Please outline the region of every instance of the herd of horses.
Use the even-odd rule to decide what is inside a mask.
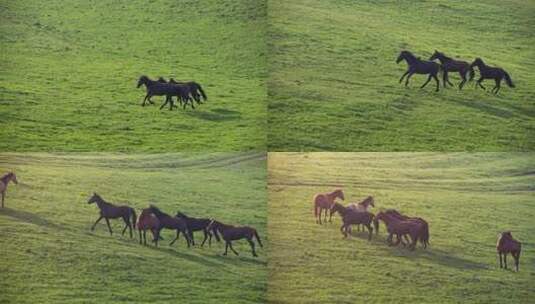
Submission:
[[[335,199],[345,200],[344,193],[342,189],[337,189],[332,192],[316,194],[313,199],[315,222],[320,225],[327,221],[327,215],[329,215],[328,222],[332,222],[332,217],[335,213],[339,214],[342,220],[341,233],[346,237],[351,234],[351,227],[356,226],[360,231],[360,224],[368,229],[368,240],[372,240],[373,230],[378,234],[380,221],[385,224],[388,235],[386,241],[389,246],[396,246],[401,243],[405,248],[408,245],[409,250],[414,250],[418,241],[425,250],[429,244],[429,225],[427,221],[419,217],[410,217],[402,214],[396,210],[392,209],[383,210],[375,214],[369,211],[375,205],[373,197],[369,196],[362,201],[357,203],[351,203],[345,207]],[[507,255],[510,254],[514,257],[516,271],[518,271],[521,248],[521,243],[513,238],[510,231],[499,233],[496,248],[500,260],[499,263],[501,269],[503,267],[502,260],[507,270]],[[322,221],[322,211],[324,218],[323,223]]]
[[[184,236],[188,248],[195,245],[194,232],[202,231],[204,236],[201,246],[202,248],[207,241],[210,247],[213,235],[218,242],[223,239],[225,243],[225,251],[222,255],[227,255],[229,247],[234,254],[239,255],[234,249],[232,245],[233,241],[244,239],[249,243],[253,257],[257,257],[254,240],[255,238],[261,248],[263,246],[257,231],[254,228],[246,226],[236,226],[225,224],[211,218],[198,218],[190,217],[181,212],[177,212],[175,216],[170,215],[164,212],[157,207],[151,204],[148,208],[142,210],[138,219],[135,209],[129,206],[123,205],[116,205],[106,201],[97,193],[93,193],[87,204],[96,204],[100,212],[100,215],[91,228],[91,232],[103,218],[106,222],[109,233],[113,235],[109,220],[112,219],[122,219],[125,225],[122,231],[123,236],[128,228],[131,239],[133,236],[133,230],[137,229],[139,233],[139,243],[147,245],[147,239],[146,235],[147,231],[151,232],[153,237],[152,242],[158,247],[158,241],[163,240],[160,234],[162,229],[167,229],[176,231],[176,235],[169,245],[173,245],[179,238],[180,234]]]
[[[146,89],[146,94],[141,105],[145,107],[147,100],[150,104],[154,104],[150,97],[157,96],[165,96],[166,98],[164,103],[160,106],[160,110],[164,108],[169,103],[169,110],[172,110],[176,106],[172,97],[176,97],[178,102],[181,104],[184,110],[189,103],[192,109],[195,109],[194,102],[201,104],[207,100],[207,96],[200,84],[194,81],[184,82],[175,81],[172,77],[169,81],[160,76],[157,80],[153,80],[143,74],[138,80],[137,87],[138,88],[144,85]]]
[[[474,67],[478,68],[480,76],[476,82],[476,86],[486,90],[482,83],[485,79],[495,80],[495,85],[491,91],[496,95],[501,87],[501,81],[505,79],[505,81],[509,87],[513,88],[515,87],[509,75],[503,68],[487,66],[481,58],[477,58],[471,63],[446,56],[445,54],[436,50],[428,60],[423,60],[406,50],[401,51],[396,61],[399,64],[402,60],[406,61],[408,68],[406,72],[400,77],[399,84],[405,79],[405,86],[408,86],[410,77],[415,74],[419,74],[428,75],[428,80],[419,88],[424,88],[433,78],[436,83],[436,91],[439,92],[440,83],[438,77],[439,72],[442,71],[443,75],[443,85],[445,89],[447,85],[454,86],[449,80],[448,72],[458,72],[462,80],[458,86],[460,91],[467,82],[473,80],[475,74]],[[435,62],[437,59],[439,63]]]

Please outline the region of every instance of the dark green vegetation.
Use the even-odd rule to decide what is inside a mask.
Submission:
[[[266,73],[265,44],[266,6],[264,2],[235,0],[177,1],[166,0],[146,1],[52,1],[0,1],[0,49],[2,56],[0,63],[0,122],[10,127],[0,130],[0,150],[7,151],[225,151],[261,150],[265,148],[266,92],[265,83]],[[140,104],[145,94],[144,88],[136,89],[136,82],[141,73],[153,78],[158,76],[173,77],[178,80],[194,80],[202,84],[210,99],[196,110],[161,111],[155,106],[142,108]],[[164,97],[154,97],[159,106]]]
[[[313,153],[307,154],[269,153],[269,223],[270,245],[268,299],[275,303],[527,303],[535,298],[535,252],[533,219],[535,215],[535,154],[489,153],[476,154],[390,153]],[[340,231],[341,221],[337,215],[332,224],[320,226],[314,222],[312,198],[316,193],[331,191],[339,187],[345,191],[346,203],[363,200],[367,195],[374,195],[376,207],[372,211],[376,213],[382,208],[394,208],[406,214],[425,218],[430,224],[430,247],[424,251],[420,246],[412,253],[406,249],[389,247],[385,244],[386,232],[382,223],[379,235],[368,241],[366,231],[344,240]],[[523,244],[519,273],[499,269],[495,246],[498,232],[510,229]]]
[[[0,210],[0,302],[24,303],[258,303],[266,300],[267,260],[267,248],[258,248],[259,258],[252,258],[247,241],[235,241],[235,248],[241,256],[220,256],[224,249],[223,243],[212,244],[211,248],[187,248],[183,236],[171,248],[168,244],[174,236],[174,231],[164,230],[162,245],[158,248],[139,245],[137,240],[119,236],[123,225],[112,219],[113,236],[109,235],[103,220],[92,233],[89,228],[98,217],[97,206],[86,204],[90,194],[95,191],[111,202],[128,204],[136,207],[138,213],[152,201],[164,211],[173,214],[178,210],[195,217],[210,216],[231,224],[255,226],[267,246],[266,162],[264,154],[176,154],[134,156],[94,154],[0,154],[0,172],[15,170],[20,184],[9,186],[5,210]],[[196,235],[196,241],[202,241],[201,235]]]
[[[270,2],[268,13],[271,28],[268,36],[270,70],[268,118],[269,129],[268,148],[275,151],[325,150],[336,151],[460,151],[523,151],[535,149],[535,55],[534,51],[535,1],[447,1],[401,1],[275,0]],[[409,90],[398,84],[398,80],[406,69],[405,62],[396,66],[395,59],[404,48],[423,58],[429,58],[435,48],[453,57],[471,61],[477,56],[482,57],[489,65],[502,67],[509,72],[517,89],[503,88],[498,97],[473,87],[475,82],[468,83],[462,92],[453,88],[435,93],[431,84],[423,90],[417,89],[426,80],[425,76],[413,76]],[[450,80],[455,84],[460,83],[460,76],[451,74]],[[488,89],[492,88],[492,83],[485,81]]]

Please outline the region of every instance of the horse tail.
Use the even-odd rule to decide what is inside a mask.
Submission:
[[[504,71],[504,75],[507,85],[512,88],[515,88],[515,86],[512,81],[512,80],[507,72]]]
[[[132,225],[133,223],[133,227],[134,231],[136,229],[137,221],[137,216],[134,208],[131,208],[131,213],[133,222]]]
[[[197,84],[198,91],[200,92],[204,100],[207,100],[207,97],[200,84]]]
[[[253,230],[255,238],[256,238],[261,248],[262,246],[263,248],[263,245],[258,234],[256,230]]]
[[[472,81],[475,76],[475,72],[473,67],[471,64],[469,67],[469,81]]]

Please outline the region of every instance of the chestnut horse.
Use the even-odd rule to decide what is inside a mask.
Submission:
[[[515,261],[515,266],[517,273],[519,269],[519,260],[521,252],[521,243],[513,238],[511,232],[507,231],[499,234],[497,243],[496,248],[499,256],[500,262],[500,268],[502,268],[502,253],[503,255],[503,260],[505,265],[505,269],[507,269],[507,262],[506,257],[508,253],[511,253]]]
[[[374,200],[372,196],[368,196],[367,198],[362,201],[358,203],[351,203],[347,206],[348,208],[358,212],[363,212],[368,211],[371,205],[371,207],[375,207],[374,202]],[[357,225],[357,230],[360,231],[360,225]]]
[[[7,188],[8,185],[10,181],[13,181],[13,183],[18,184],[18,182],[16,176],[13,172],[10,172],[6,174],[1,178],[0,179],[0,193],[2,198],[1,205],[3,209],[4,207],[4,201]]]
[[[155,246],[158,246],[158,240],[162,238],[159,235],[159,230],[160,222],[156,216],[151,213],[150,209],[143,209],[140,215],[137,223],[137,227],[139,232],[139,243],[142,244],[142,239],[145,246],[147,244],[146,239],[146,231],[149,230],[152,232],[153,237],[153,241],[155,244]]]
[[[88,200],[88,204],[96,203],[100,211],[100,217],[96,221],[91,228],[91,232],[94,230],[97,223],[104,218],[106,222],[111,236],[112,234],[112,230],[109,221],[110,217],[112,219],[122,218],[125,223],[125,226],[122,232],[123,236],[127,228],[129,228],[130,235],[131,239],[133,236],[132,229],[135,229],[136,219],[136,214],[134,209],[128,206],[117,206],[111,203],[104,201],[97,193],[93,193],[92,197]],[[130,218],[133,218],[131,223]]]
[[[324,193],[316,194],[313,199],[314,205],[314,214],[316,219],[316,223],[322,224],[321,220],[321,216],[322,210],[325,210],[325,216],[324,222],[328,221],[327,220],[327,214],[328,210],[330,210],[333,205],[336,198],[341,198],[339,199],[344,200],[344,193],[340,188],[330,193]],[[329,217],[329,222],[332,222],[332,212]],[[318,212],[319,209],[319,214]]]
[[[229,246],[235,255],[240,255],[233,249],[231,241],[237,240],[245,238],[251,246],[252,254],[255,258],[258,256],[255,250],[255,244],[253,241],[253,237],[255,237],[260,247],[264,247],[257,232],[254,228],[246,226],[239,227],[235,226],[229,225],[224,224],[215,220],[212,220],[206,229],[209,231],[218,231],[221,235],[225,242],[225,251],[223,255],[227,255],[228,250]]]

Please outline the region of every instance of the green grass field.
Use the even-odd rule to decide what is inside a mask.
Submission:
[[[268,158],[269,176],[269,192],[268,227],[270,238],[268,297],[270,303],[528,303],[535,298],[535,248],[533,219],[535,215],[535,154],[493,153],[470,154],[466,153],[270,153]],[[395,208],[406,214],[425,218],[430,224],[430,246],[426,251],[419,246],[414,252],[385,245],[386,232],[382,223],[379,235],[368,241],[366,233],[358,234],[350,239],[344,239],[339,230],[342,222],[337,215],[332,224],[320,226],[314,222],[312,199],[316,193],[332,191],[336,188],[343,188],[346,199],[345,204],[373,195],[375,199],[374,213],[383,208]],[[511,229],[514,236],[522,242],[522,255],[520,261],[520,272],[499,269],[495,246],[498,232]]]
[[[0,143],[0,151],[119,151],[123,152],[198,151],[230,151],[261,150],[265,149],[266,103],[266,2],[205,0],[201,1],[176,1],[166,0],[144,1],[48,1],[0,1],[0,48],[2,55],[0,62],[0,122],[10,127],[0,129]],[[208,102],[195,110],[159,111],[157,105],[143,108],[139,105],[145,95],[145,88],[136,89],[137,80],[143,73],[154,79],[159,76],[181,80],[194,80],[202,84],[208,96]],[[155,97],[158,107],[164,97]]]
[[[397,1],[274,0],[269,2],[268,17],[270,28],[268,33],[269,67],[268,146],[270,151],[525,151],[535,149],[535,74],[534,36],[531,31],[535,26],[535,2],[531,1],[415,1],[411,0]],[[489,65],[502,67],[509,72],[517,89],[503,88],[498,96],[474,88],[474,82],[468,84],[461,93],[455,88],[435,93],[432,84],[422,90],[417,88],[426,80],[425,76],[413,76],[409,90],[398,84],[399,77],[406,71],[406,63],[396,65],[395,61],[401,49],[407,49],[424,58],[429,58],[435,48],[453,57],[471,61],[477,56],[482,57]],[[455,85],[461,81],[457,74],[449,77]],[[489,90],[494,85],[486,81]]]
[[[268,246],[258,249],[259,258],[253,258],[245,241],[234,242],[240,256],[222,256],[224,249],[223,243],[213,244],[211,248],[187,248],[183,236],[172,248],[168,244],[174,236],[174,231],[164,230],[160,248],[138,245],[137,240],[119,236],[122,226],[118,220],[112,220],[114,235],[110,236],[103,220],[92,233],[89,228],[98,217],[97,206],[86,204],[90,194],[95,191],[111,202],[127,202],[139,211],[151,202],[157,204],[163,211],[174,214],[178,210],[196,217],[210,216],[236,225],[249,225],[257,228],[264,244],[268,245],[266,224],[267,220],[266,165],[265,154],[237,153],[198,154],[131,155],[109,154],[0,154],[0,172],[15,170],[20,184],[9,186],[5,209],[0,210],[0,303],[257,303],[266,301]],[[196,233],[196,241],[202,241],[201,235]]]

